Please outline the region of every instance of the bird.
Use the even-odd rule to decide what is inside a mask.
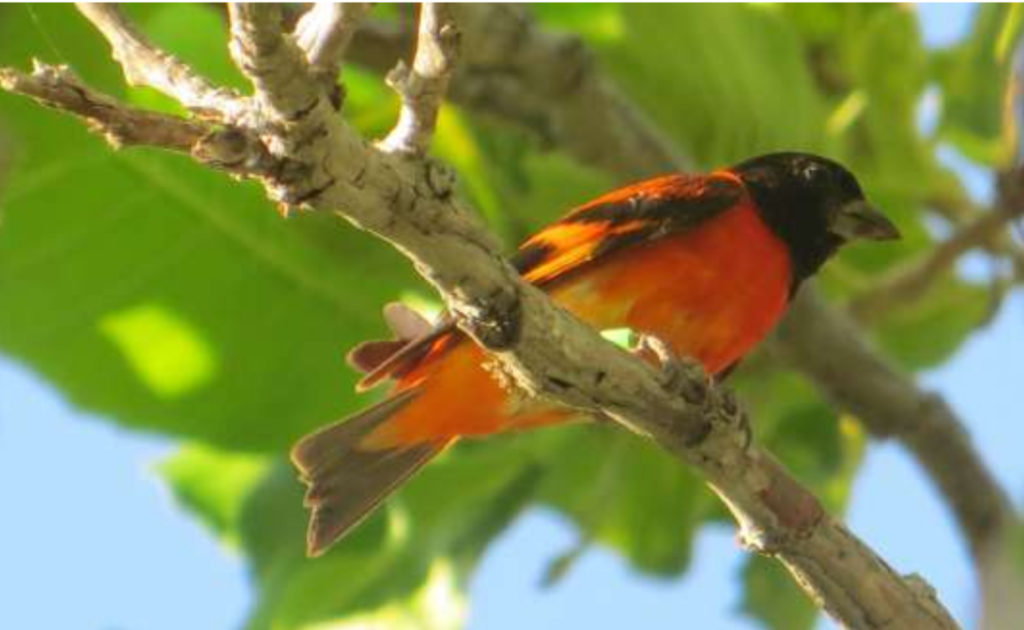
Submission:
[[[698,361],[711,378],[722,379],[774,329],[801,285],[846,243],[899,239],[897,226],[867,200],[855,176],[836,161],[810,153],[781,152],[763,155],[704,174],[671,173],[617,189],[580,206],[526,240],[510,261],[524,280],[544,290],[552,300],[597,330],[626,329],[662,342],[673,355]],[[547,426],[573,420],[574,413],[545,403],[524,401],[489,372],[486,353],[451,321],[445,318],[433,327],[408,322],[397,340],[364,342],[350,353],[350,362],[367,373],[358,386],[362,391],[388,380],[394,382],[388,396],[380,403],[300,439],[290,456],[307,488],[305,503],[311,512],[306,551],[311,557],[323,554],[433,458],[459,440]]]

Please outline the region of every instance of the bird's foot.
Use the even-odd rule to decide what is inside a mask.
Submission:
[[[725,424],[736,428],[743,435],[743,448],[747,449],[752,442],[753,434],[748,415],[743,410],[734,392],[727,388],[719,388],[715,376],[706,373],[701,364],[692,358],[677,355],[665,341],[651,335],[642,335],[634,351],[637,355],[660,368],[664,385],[668,391],[677,392],[689,403],[703,405],[706,411],[714,414]]]
[[[705,372],[700,363],[689,357],[677,355],[669,344],[660,338],[642,334],[633,353],[660,368],[663,386],[669,391],[677,392],[691,404],[702,404],[706,401],[708,392],[713,384],[711,379]]]
[[[736,427],[743,437],[742,446],[745,451],[749,448],[753,439],[753,433],[748,414],[743,409],[734,392],[730,389],[715,389],[715,395],[717,399],[717,406],[718,414],[728,425]]]

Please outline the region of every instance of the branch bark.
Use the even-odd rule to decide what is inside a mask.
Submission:
[[[505,376],[528,393],[618,421],[701,471],[738,520],[742,540],[751,548],[779,559],[809,594],[837,620],[848,628],[954,628],[958,627],[920,579],[903,579],[833,517],[767,453],[749,444],[746,415],[727,390],[707,386],[704,377],[689,371],[673,379],[611,344],[554,304],[537,288],[523,282],[475,217],[453,195],[451,180],[430,159],[414,159],[367,144],[336,113],[317,86],[301,50],[280,32],[280,17],[276,9],[249,5],[232,5],[232,52],[243,71],[252,79],[258,93],[251,111],[238,118],[242,131],[258,136],[275,168],[256,173],[272,196],[285,202],[336,213],[391,243],[409,257],[419,271],[439,290],[460,325],[499,360]],[[456,28],[450,17],[437,15],[443,22],[437,32]]]

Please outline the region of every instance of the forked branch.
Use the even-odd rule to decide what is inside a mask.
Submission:
[[[178,59],[155,46],[130,23],[115,5],[99,3],[77,3],[79,10],[101,32],[111,45],[115,59],[120,63],[129,85],[151,87],[174,99],[186,108],[198,114],[218,118],[230,123],[238,122],[240,116],[247,111],[245,99],[232,90],[214,85]]]

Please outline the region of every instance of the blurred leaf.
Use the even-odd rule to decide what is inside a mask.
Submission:
[[[463,627],[467,612],[467,605],[451,563],[440,560],[432,565],[422,585],[408,599],[395,601],[369,613],[356,614],[339,621],[317,622],[302,626],[303,630],[457,630]]]
[[[1003,63],[1007,62],[1010,54],[1019,38],[1024,22],[1024,6],[1017,4],[1011,4],[1005,18],[998,36],[994,52],[995,57],[998,62]]]
[[[198,444],[191,444],[184,447],[162,463],[158,469],[172,490],[177,501],[207,525],[213,533],[233,546],[239,543],[237,536],[240,524],[239,519],[245,499],[267,472],[269,463],[266,457],[220,451]]]
[[[245,503],[241,535],[243,547],[252,559],[261,594],[249,625],[250,629],[271,628],[285,630],[324,620],[342,620],[398,602],[408,602],[440,562],[447,562],[460,586],[490,540],[505,528],[528,501],[538,481],[539,470],[519,440],[510,439],[485,445],[464,444],[428,467],[381,510],[320,559],[307,559],[304,554],[306,515],[301,508],[302,490],[289,466],[277,466]]]
[[[936,286],[914,304],[913,308],[894,308],[882,322],[877,331],[878,338],[887,353],[907,368],[917,370],[936,365],[948,358],[973,331],[988,317],[991,295],[986,287],[967,283],[961,280],[948,277],[936,282]]]
[[[758,442],[784,462],[788,470],[803,483],[833,512],[842,511],[847,502],[854,478],[862,459],[867,439],[861,426],[848,418],[840,417],[802,376],[786,370],[758,371],[747,373],[741,367],[735,385],[752,417]]]
[[[561,151],[555,150],[538,151],[530,139],[512,129],[488,121],[466,116],[456,108],[450,107],[443,112],[438,128],[439,154],[457,167],[464,192],[480,205],[482,211],[501,236],[510,251],[537,229],[593,197],[596,191],[605,191],[614,187],[614,180],[606,174],[578,163]]]
[[[782,565],[775,560],[756,555],[751,555],[745,565],[743,572],[744,595],[741,609],[745,613],[763,622],[766,627],[772,630],[803,630],[812,628],[817,617],[817,609],[806,594],[802,592]]]
[[[6,222],[0,236],[0,347],[51,378],[80,407],[107,413],[128,424],[206,439],[225,447],[280,448],[306,429],[342,414],[351,403],[354,377],[341,361],[345,348],[379,331],[378,306],[413,284],[409,267],[387,248],[324,217],[303,217],[288,225],[273,213],[259,192],[169,156],[138,153],[127,161],[71,131],[67,135],[96,152],[69,157],[60,146],[48,147],[28,123],[19,129],[20,141],[32,146],[39,160],[21,160],[5,197]],[[31,175],[60,168],[60,187]],[[51,115],[40,110],[31,124],[47,126]],[[180,374],[168,385],[167,376],[188,368],[193,374]]]
[[[983,164],[1000,167],[1009,163],[1013,157],[1013,139],[1004,135],[1004,107],[1007,84],[1010,74],[1010,57],[998,53],[1001,39],[1013,36],[1006,34],[1017,28],[1011,20],[1018,19],[1008,5],[993,4],[976,6],[973,30],[968,38],[935,57],[934,76],[942,87],[943,105],[940,123],[940,137],[953,145],[965,155]]]
[[[705,166],[721,165],[773,150],[820,150],[823,144],[824,106],[815,89],[801,50],[797,32],[776,12],[744,5],[658,5],[630,3],[592,9],[582,6],[567,11],[560,5],[534,5],[534,10],[548,23],[584,35],[612,75],[665,132]]]
[[[581,538],[605,544],[616,550],[639,569],[659,575],[668,576],[680,574],[689,562],[692,537],[700,522],[709,499],[704,486],[678,461],[648,442],[615,427],[586,425],[562,429],[566,434],[562,445],[551,457],[552,464],[544,480],[542,500],[571,516],[579,529]]]
[[[868,150],[854,165],[866,171],[874,187],[887,189],[889,195],[900,197],[907,206],[921,202],[922,182],[928,182],[932,155],[917,132],[917,107],[927,81],[927,60],[914,12],[891,5],[882,10],[873,11],[866,20],[859,37],[849,41],[849,76],[866,94],[868,104],[859,130],[855,130],[852,138]]]

